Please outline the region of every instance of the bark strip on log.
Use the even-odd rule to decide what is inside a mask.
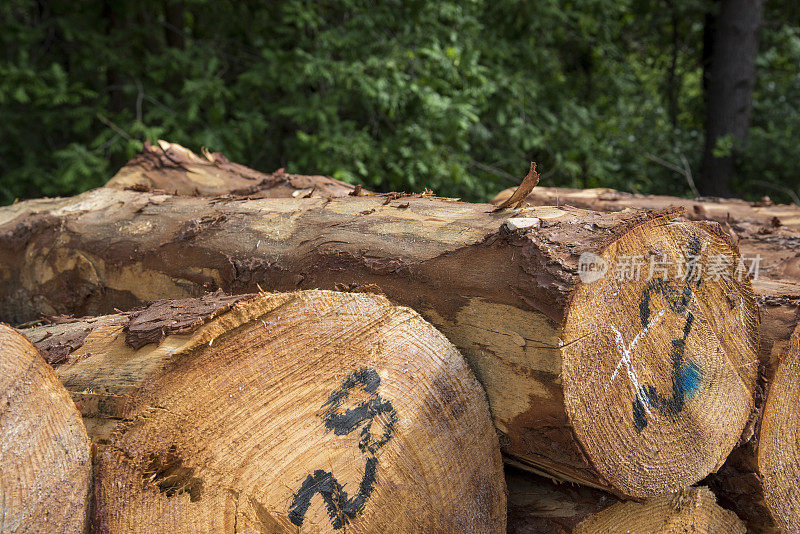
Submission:
[[[120,189],[128,188],[161,190],[167,193],[180,195],[215,196],[231,195],[248,196],[255,198],[309,197],[320,198],[346,196],[354,192],[355,186],[324,176],[297,175],[285,173],[282,169],[270,174],[265,174],[242,165],[231,162],[221,153],[204,151],[202,157],[178,144],[159,140],[157,146],[146,142],[142,151],[124,166],[106,183],[105,187]]]
[[[800,230],[800,207],[793,205],[775,205],[767,199],[759,202],[750,202],[738,199],[707,197],[691,199],[662,195],[635,194],[606,188],[580,189],[548,187],[536,187],[526,198],[527,205],[538,206],[542,205],[555,206],[568,205],[588,209],[607,211],[617,211],[629,208],[652,209],[662,209],[670,207],[681,207],[685,209],[688,217],[693,220],[712,220],[740,224],[751,224],[763,226],[775,226],[775,217],[781,225],[794,230]],[[501,192],[492,199],[491,203],[499,205],[511,197],[516,188],[510,188]]]
[[[757,318],[749,282],[732,279],[681,280],[679,259],[692,251],[707,259],[718,254],[735,265],[738,257],[717,226],[672,220],[674,213],[619,212],[606,214],[571,208],[547,208],[491,214],[492,207],[417,196],[378,196],[314,199],[213,200],[122,191],[96,190],[71,199],[26,201],[0,210],[0,315],[11,321],[27,321],[48,313],[98,314],[135,306],[149,300],[195,296],[219,287],[234,294],[264,289],[379,287],[393,301],[414,308],[437,327],[464,353],[486,390],[505,454],[530,468],[639,498],[674,490],[695,482],[719,467],[736,442],[753,407]],[[673,265],[657,279],[620,280],[610,275],[590,283],[579,280],[579,257],[608,265],[639,254],[672,259]]]
[[[202,298],[159,302],[139,311],[28,329],[24,332],[47,354],[61,346],[73,347],[55,370],[81,408],[97,450],[94,528],[103,532],[396,532],[505,533],[506,520],[505,489],[500,452],[483,391],[458,351],[437,331],[411,309],[395,307],[381,296],[321,291],[229,297],[215,293]]]
[[[686,210],[686,218],[699,221],[709,220],[721,223],[727,228],[739,246],[744,257],[751,258],[759,257],[758,278],[773,280],[800,280],[800,207],[792,205],[777,205],[767,202],[750,203],[743,200],[711,198],[687,199],[668,196],[633,194],[607,189],[577,189],[537,187],[525,198],[528,206],[560,206],[565,205],[609,212],[618,211],[629,208],[642,209],[663,209],[680,206]],[[506,200],[514,190],[508,189],[497,195],[491,203],[498,204]]]
[[[86,431],[74,403],[51,369],[27,339],[6,325],[0,325],[0,532],[17,533],[78,533],[87,531],[90,496],[91,468],[90,445]]]
[[[585,520],[576,527],[573,534],[609,534],[619,532],[673,534],[745,534],[746,530],[745,526],[734,513],[719,506],[712,492],[707,487],[690,487],[671,494],[662,495],[643,502],[623,502],[615,504]]]

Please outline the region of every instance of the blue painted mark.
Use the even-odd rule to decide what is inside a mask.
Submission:
[[[698,391],[702,375],[700,368],[694,363],[683,363],[686,341],[690,333],[695,319],[693,313],[688,309],[693,292],[688,276],[682,289],[674,287],[671,281],[656,279],[645,287],[640,299],[639,309],[641,322],[644,328],[648,323],[651,311],[650,306],[651,295],[654,293],[662,295],[672,312],[686,317],[682,337],[672,340],[670,357],[672,365],[672,395],[663,395],[657,392],[653,385],[644,385],[633,404],[633,418],[635,427],[639,433],[647,426],[646,412],[644,404],[657,409],[661,414],[675,421],[684,408],[686,397],[691,397]],[[691,256],[699,256],[701,246],[698,236],[691,235],[687,247]],[[699,276],[694,287],[699,287],[701,280]]]
[[[696,393],[699,388],[702,377],[702,372],[696,364],[692,362],[682,368],[681,372],[680,381],[685,394],[691,397]]]

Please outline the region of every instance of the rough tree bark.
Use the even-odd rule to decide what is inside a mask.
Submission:
[[[327,177],[287,174],[282,169],[270,174],[265,174],[242,165],[230,162],[222,153],[205,151],[200,156],[177,144],[160,140],[156,146],[146,142],[143,151],[127,163],[104,186],[119,189],[131,188],[144,190],[155,189],[178,195],[214,196],[237,195],[255,198],[308,197],[320,198],[346,196],[354,193],[355,186]]]
[[[135,312],[77,320],[23,331],[42,350],[81,409],[97,449],[93,528],[100,532],[437,532],[504,533],[506,521],[505,490],[500,452],[483,392],[458,351],[442,335],[410,309],[393,306],[381,296],[324,291],[232,296],[215,293],[201,298],[159,302]]]
[[[90,495],[91,463],[89,439],[76,407],[52,370],[29,341],[8,326],[0,326],[0,533],[32,533],[47,532],[71,534],[87,532]]]
[[[607,188],[580,189],[549,187],[536,187],[527,195],[526,204],[533,206],[547,205],[552,206],[568,205],[588,209],[607,211],[618,211],[628,208],[653,209],[664,209],[670,207],[683,207],[686,211],[686,217],[692,220],[709,220],[748,227],[750,225],[768,228],[785,228],[793,230],[800,230],[800,207],[793,205],[774,204],[767,198],[758,202],[710,197],[691,199],[662,195],[635,194]],[[491,202],[498,205],[510,198],[516,188],[509,188],[497,194]]]
[[[613,265],[640,253],[677,260],[689,251],[736,261],[736,255],[716,224],[672,221],[673,213],[600,213],[570,208],[491,213],[491,206],[424,197],[396,195],[316,199],[213,200],[100,189],[71,199],[30,201],[0,209],[0,315],[11,321],[28,321],[44,313],[101,313],[159,298],[193,296],[219,287],[234,293],[263,289],[358,288],[381,291],[398,303],[413,307],[442,331],[464,353],[486,390],[505,454],[522,465],[631,496],[642,497],[687,486],[719,467],[737,440],[753,405],[757,319],[749,282],[727,279],[682,280],[677,261],[656,279],[619,280],[614,275],[581,283],[578,262],[585,252],[583,266]]]
[[[715,157],[714,150],[720,138],[731,136],[734,141],[740,144],[746,142],[752,107],[752,96],[756,80],[756,61],[759,31],[763,12],[763,0],[720,0],[719,13],[714,19],[715,32],[710,58],[706,99],[706,140],[703,159],[703,171],[698,184],[702,194],[718,196],[732,196],[730,185],[735,172],[733,153],[723,157]]]

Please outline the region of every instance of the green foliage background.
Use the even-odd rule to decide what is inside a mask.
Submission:
[[[142,140],[164,138],[197,150],[203,145],[226,154],[230,159],[268,172],[282,166],[293,172],[327,174],[379,190],[433,190],[440,194],[480,201],[520,180],[532,159],[539,163],[545,185],[604,186],[634,191],[689,194],[686,178],[647,157],[654,156],[681,166],[682,157],[698,173],[703,141],[702,40],[704,14],[715,6],[710,0],[434,1],[337,1],[276,0],[272,2],[185,0],[178,28],[165,15],[169,3],[151,1],[47,1],[7,0],[0,5],[0,202],[31,196],[72,194],[101,184],[141,148]],[[800,132],[800,7],[797,2],[767,2],[751,135],[741,158],[737,191],[747,197],[765,194],[787,202],[800,183],[800,161],[793,155]],[[169,46],[169,35],[182,37],[183,45]]]

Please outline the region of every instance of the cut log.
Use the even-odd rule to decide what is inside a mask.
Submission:
[[[160,301],[140,311],[35,328],[24,331],[57,366],[57,374],[79,404],[98,449],[95,482],[94,528],[101,532],[444,532],[503,533],[506,525],[505,487],[500,452],[483,391],[459,353],[442,335],[410,309],[392,306],[385,298],[372,295],[313,291],[231,297],[215,293],[199,299]]]
[[[489,205],[462,203],[429,197],[392,195],[322,199],[213,200],[125,191],[96,190],[72,199],[24,202],[0,209],[0,315],[11,321],[29,321],[42,314],[94,314],[129,308],[149,300],[195,296],[219,287],[234,294],[262,289],[331,288],[379,290],[396,302],[414,308],[438,328],[464,353],[485,389],[506,456],[531,468],[638,498],[686,487],[720,466],[736,442],[753,407],[757,316],[749,281],[735,277],[680,277],[685,254],[698,254],[705,263],[715,257],[736,266],[737,256],[717,225],[671,220],[676,213],[625,212],[606,214],[571,208],[492,213]],[[653,277],[591,271],[589,267],[614,266],[641,254],[673,262]]]
[[[281,169],[271,174],[265,174],[242,165],[231,162],[221,153],[204,151],[202,157],[178,144],[159,140],[157,146],[145,141],[144,150],[125,165],[106,183],[105,187],[120,189],[130,188],[146,190],[157,189],[171,194],[207,196],[239,195],[257,198],[336,197],[349,195],[355,190],[354,186],[329,177],[288,174]]]
[[[611,534],[620,532],[661,534],[694,532],[700,534],[710,533],[729,534],[746,532],[745,527],[734,513],[719,506],[713,494],[705,487],[693,487],[640,502],[621,502],[604,492],[586,487],[566,484],[557,484],[550,480],[517,470],[506,468],[506,477],[508,492],[508,534]]]
[[[606,189],[583,190],[552,188],[537,188],[526,198],[530,205],[560,204],[611,211],[633,208],[663,208],[669,206],[682,206],[687,209],[689,218],[715,220],[725,223],[735,235],[743,256],[761,259],[758,276],[753,285],[760,311],[759,343],[760,375],[755,408],[742,438],[742,445],[735,449],[721,469],[708,482],[724,504],[737,512],[752,532],[775,533],[788,528],[785,519],[775,522],[762,483],[772,476],[765,471],[767,462],[774,462],[786,456],[763,452],[759,438],[765,431],[761,425],[764,400],[769,398],[774,405],[792,406],[791,392],[785,382],[785,373],[776,393],[766,394],[781,361],[788,357],[786,368],[791,368],[796,349],[790,346],[790,336],[800,322],[800,241],[800,208],[793,206],[753,203],[732,199],[702,199],[690,200],[667,196],[637,195]],[[772,492],[791,492],[800,485],[800,472],[786,468],[782,477],[771,478]],[[494,199],[493,203],[503,202],[514,190],[507,190]],[[775,426],[777,408],[773,408],[770,424]],[[792,416],[787,412],[783,412],[784,419]]]
[[[682,534],[686,533],[707,534],[744,534],[746,530],[745,526],[734,513],[719,506],[712,492],[707,487],[691,487],[672,494],[668,494],[650,499],[644,502],[623,502],[615,504],[580,523],[573,532],[577,534],[609,534],[621,532],[663,534]]]
[[[764,492],[764,499],[775,521],[786,533],[800,533],[800,379],[800,326],[793,334],[789,348],[778,366],[776,374],[770,384],[760,428],[758,454],[758,466]]]
[[[0,533],[79,533],[87,531],[90,496],[91,467],[90,444],[79,413],[70,397],[53,372],[29,341],[8,326],[0,324],[0,444]]]
[[[506,466],[506,481],[508,489],[508,534],[571,534],[577,525],[587,518],[619,501],[608,493],[592,488],[565,483],[560,484],[552,480],[508,466]]]
[[[667,196],[633,194],[607,189],[576,189],[537,187],[527,196],[527,203],[534,206],[553,205],[567,205],[610,212],[633,208],[662,209],[671,206],[685,207],[688,219],[717,221],[728,225],[744,258],[759,258],[759,269],[754,274],[753,286],[762,315],[760,331],[760,354],[764,367],[762,371],[767,378],[773,375],[777,366],[779,355],[785,353],[793,330],[800,321],[800,225],[800,207],[789,205],[774,205],[770,203],[751,203],[736,199],[702,198],[693,200]],[[498,204],[510,197],[514,189],[509,189],[500,193],[492,202]]]

